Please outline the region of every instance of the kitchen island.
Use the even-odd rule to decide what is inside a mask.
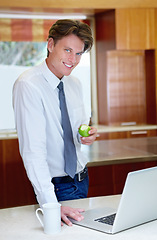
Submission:
[[[88,197],[103,196],[117,194],[121,194],[127,174],[128,172],[144,168],[156,166],[157,164],[157,137],[143,137],[139,138],[130,138],[122,139],[102,140],[96,141],[90,146],[82,146],[82,150],[90,162],[87,164],[89,172],[89,192]],[[19,153],[17,136],[13,135],[12,138],[4,139],[0,139],[0,185],[1,189],[0,208],[4,208],[25,205],[35,204],[36,201],[33,189],[26,175],[22,160]]]

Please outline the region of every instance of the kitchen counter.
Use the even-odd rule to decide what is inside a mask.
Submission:
[[[83,145],[82,150],[84,153],[89,159],[88,167],[89,166],[98,166],[114,164],[125,163],[136,162],[153,161],[157,160],[157,137],[144,137],[140,138],[136,138],[120,139],[105,140],[95,141],[91,146],[87,146]]]
[[[130,138],[122,139],[102,140],[96,141],[90,146],[82,145],[82,150],[89,160],[88,164],[89,176],[90,181],[89,188],[89,197],[116,194],[121,193],[126,176],[129,171],[136,170],[157,165],[157,137],[143,137],[141,138]],[[5,139],[0,141],[0,145],[1,151],[0,150],[1,161],[0,176],[1,189],[0,208],[12,207],[31,204],[35,203],[34,193],[31,185],[26,175],[22,160],[19,153],[18,141],[16,137],[15,139]]]
[[[35,211],[38,205],[28,205],[30,206],[19,207],[4,209],[0,210],[0,239],[3,240],[45,240],[49,239],[60,240],[64,240],[65,238],[69,240],[87,240],[91,239],[100,240],[107,240],[111,239],[120,240],[135,240],[139,239],[146,240],[156,240],[157,232],[157,221],[153,221],[124,231],[113,235],[106,234],[101,232],[79,226],[75,225],[69,227],[66,225],[63,226],[60,233],[50,236],[44,234],[43,229],[40,224],[35,215]],[[67,206],[84,208],[85,210],[100,207],[106,207],[117,208],[120,200],[120,195],[114,195],[112,196],[100,197],[83,199],[79,200],[75,200],[63,202],[62,204]]]
[[[157,125],[125,125],[125,124],[120,126],[118,125],[119,126],[114,126],[98,125],[93,125],[96,129],[97,127],[98,134],[99,132],[103,133],[112,132],[117,132],[132,131],[140,131],[155,130],[157,129]]]
[[[134,131],[142,131],[153,130],[157,130],[157,125],[129,125],[115,126],[99,125],[92,125],[97,128],[98,134],[101,133],[117,132]],[[12,139],[17,138],[17,133],[15,129],[10,129],[8,130],[0,130],[0,139]]]

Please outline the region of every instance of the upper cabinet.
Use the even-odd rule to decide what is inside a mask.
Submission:
[[[97,77],[98,99],[98,123],[106,125],[119,125],[131,123],[142,124],[157,124],[157,67],[156,63],[157,55],[157,38],[155,26],[157,26],[157,9],[115,9],[96,15],[96,41],[97,63]]]
[[[146,104],[145,79],[144,68],[145,62],[144,60],[145,56],[143,51],[119,51],[108,51],[106,56],[107,58],[107,70],[106,74],[108,103],[108,122],[111,124],[125,124],[131,122],[139,124],[146,122]]]
[[[115,13],[116,19],[116,48],[120,50],[124,49],[131,50],[150,49],[154,49],[156,44],[155,43],[155,35],[156,31],[155,27],[156,21],[156,9],[116,9]]]

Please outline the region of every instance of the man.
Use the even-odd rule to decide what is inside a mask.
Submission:
[[[86,24],[77,21],[69,20],[59,20],[50,28],[47,47],[48,55],[45,61],[41,64],[32,68],[21,75],[15,83],[13,91],[13,103],[20,150],[21,155],[29,178],[32,184],[39,203],[41,205],[47,202],[55,202],[86,197],[88,190],[88,173],[86,167],[87,159],[81,154],[81,144],[91,145],[95,139],[97,132],[93,126],[89,132],[90,137],[79,137],[78,133],[78,129],[81,124],[89,124],[89,119],[84,110],[81,86],[79,80],[69,75],[79,62],[83,53],[91,49],[93,41],[90,27]],[[74,177],[70,177],[65,170],[64,153],[65,148],[64,137],[59,96],[59,91],[58,86],[61,81],[64,85],[66,103],[71,125],[77,160],[76,173]],[[76,209],[61,206],[61,217],[64,222],[70,226],[73,225],[68,218],[69,217],[79,221],[83,218],[81,213],[84,209]]]

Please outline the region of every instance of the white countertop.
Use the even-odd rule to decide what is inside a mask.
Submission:
[[[3,240],[45,240],[49,239],[56,240],[65,240],[65,238],[69,240],[87,240],[91,239],[98,240],[106,240],[110,239],[121,240],[141,240],[139,239],[146,240],[156,240],[157,236],[157,221],[153,221],[149,223],[141,225],[137,227],[112,235],[107,234],[75,225],[71,227],[64,225],[62,228],[60,233],[52,236],[45,235],[40,224],[35,215],[35,209],[39,206],[35,205],[30,206],[19,207],[4,209],[0,210],[0,239]],[[63,202],[64,205],[74,207],[79,207],[87,209],[106,206],[114,208],[117,208],[120,199],[120,195],[114,195],[116,196],[111,196],[91,198]]]
[[[124,125],[118,126],[120,125],[115,126],[99,125],[92,125],[96,128],[97,128],[98,133],[102,132],[101,133],[113,132],[117,132],[132,131],[142,131],[153,130],[157,129],[157,125]]]
[[[11,130],[7,129],[9,130],[0,130],[0,140],[9,139],[17,139],[17,133],[15,129],[9,129]]]
[[[92,125],[97,128],[98,134],[101,133],[116,132],[133,131],[142,131],[153,130],[157,130],[157,125],[124,125],[126,124],[119,126],[115,126],[99,125]],[[5,130],[0,130],[0,139],[12,139],[17,138],[17,133],[15,129],[5,129],[7,130],[3,129]]]

